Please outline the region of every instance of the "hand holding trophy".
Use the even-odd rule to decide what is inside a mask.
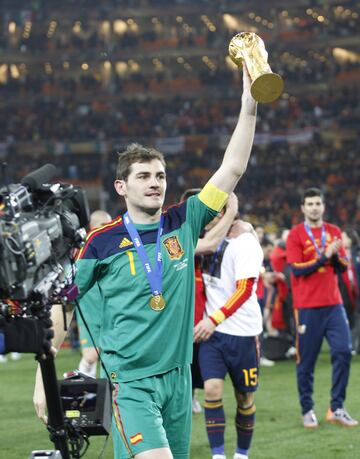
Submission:
[[[284,87],[284,82],[281,76],[272,72],[267,60],[268,56],[263,40],[259,36],[252,32],[242,32],[234,36],[230,42],[229,47],[229,54],[234,63],[239,66],[245,61],[252,82],[251,87],[251,94],[256,101],[262,103],[268,103],[274,101],[282,94]]]

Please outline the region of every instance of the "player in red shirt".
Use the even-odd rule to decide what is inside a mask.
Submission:
[[[276,243],[270,257],[271,265],[275,273],[275,279],[276,293],[273,307],[271,324],[276,330],[283,331],[288,331],[289,325],[286,319],[287,313],[284,309],[286,300],[289,293],[289,289],[284,272],[287,265],[286,254],[286,240],[289,233],[289,229],[284,229],[280,238]]]
[[[329,422],[349,427],[358,426],[358,421],[352,419],[343,406],[349,377],[351,354],[351,335],[338,285],[336,272],[347,270],[346,254],[342,245],[340,228],[322,220],[325,209],[323,193],[317,188],[309,188],[304,192],[301,209],[305,218],[304,222],[292,228],[287,240],[287,260],[292,269],[292,286],[297,332],[297,382],[304,427],[311,428],[319,427],[313,407],[314,403],[312,398],[315,363],[321,348],[323,337],[327,339],[331,351],[332,373],[331,403],[325,419]]]

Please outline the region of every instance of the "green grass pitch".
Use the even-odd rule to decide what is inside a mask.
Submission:
[[[330,380],[330,365],[328,351],[324,350],[318,361],[315,377],[315,392],[316,410],[320,423],[319,429],[312,431],[305,430],[301,425],[295,380],[295,365],[293,361],[277,362],[274,368],[261,368],[260,386],[256,396],[257,415],[255,432],[251,452],[250,459],[360,459],[360,427],[351,429],[330,425],[323,421],[329,400]],[[33,382],[36,363],[32,355],[24,355],[21,360],[0,365],[0,404],[1,408],[0,427],[0,459],[27,459],[31,451],[37,449],[52,449],[54,445],[49,441],[47,431],[35,415],[32,403]],[[350,381],[348,389],[346,406],[352,416],[360,419],[360,355],[353,357]],[[194,416],[191,459],[204,459],[211,458],[205,432],[203,414]],[[232,387],[227,380],[224,401],[227,418],[226,439],[226,451],[228,459],[232,457],[236,441],[234,425],[235,407]],[[56,360],[57,373],[60,377],[63,372],[76,368],[79,360],[79,353],[68,350],[62,350]],[[88,459],[97,459],[104,442],[104,437],[91,437],[89,450],[84,457]],[[112,459],[112,446],[109,440],[103,459]],[[198,397],[202,401],[201,390]]]

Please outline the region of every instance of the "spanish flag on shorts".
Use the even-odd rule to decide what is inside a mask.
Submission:
[[[138,443],[143,440],[143,437],[141,433],[138,433],[130,437],[130,441],[132,445],[134,445]]]

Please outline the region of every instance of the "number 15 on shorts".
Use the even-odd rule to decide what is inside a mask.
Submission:
[[[244,380],[245,386],[256,386],[258,383],[258,369],[256,368],[252,368],[248,369],[243,369],[242,371],[244,375]]]

